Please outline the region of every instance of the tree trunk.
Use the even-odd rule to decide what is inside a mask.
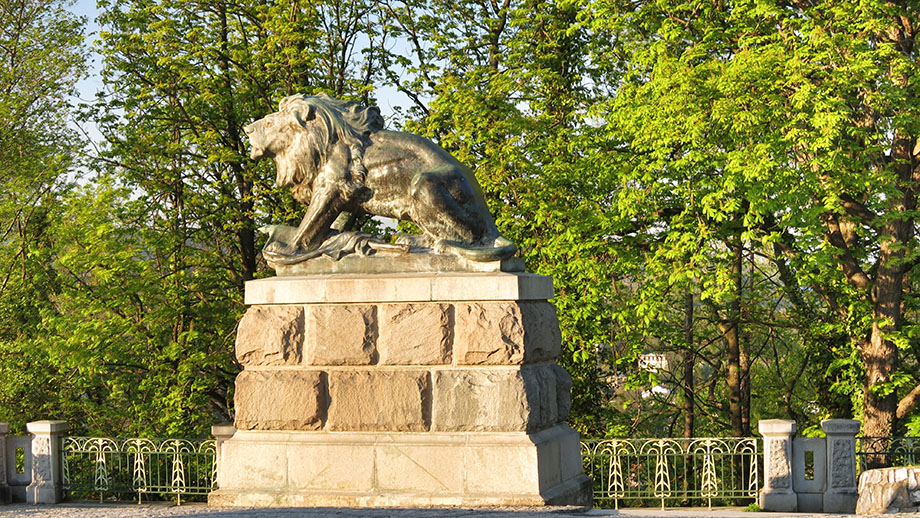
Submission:
[[[232,172],[236,183],[239,197],[238,218],[241,223],[237,232],[240,253],[241,267],[241,277],[243,281],[253,279],[256,271],[256,265],[255,226],[253,214],[254,209],[252,192],[253,182],[247,175],[245,170],[239,162],[230,162],[228,165]],[[233,99],[233,83],[229,58],[228,22],[225,3],[218,3],[218,12],[220,25],[221,51],[219,62],[224,85],[224,114],[228,141],[239,155],[244,156],[244,148],[235,106]]]
[[[684,338],[687,345],[683,355],[683,371],[682,375],[683,397],[684,424],[683,437],[688,438],[693,438],[695,430],[695,414],[694,373],[695,357],[693,349],[693,329],[694,307],[694,298],[692,290],[688,289],[685,298]]]
[[[733,436],[744,437],[744,428],[742,416],[742,391],[741,380],[742,376],[741,361],[741,349],[740,314],[742,287],[742,270],[743,248],[739,237],[731,247],[734,254],[731,273],[733,284],[733,293],[728,310],[728,318],[720,319],[719,326],[726,348],[727,376],[730,420]]]

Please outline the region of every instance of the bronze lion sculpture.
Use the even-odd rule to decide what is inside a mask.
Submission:
[[[473,172],[433,142],[409,133],[384,130],[382,118],[377,108],[334,99],[321,94],[317,96],[297,95],[286,97],[280,102],[278,110],[244,128],[251,143],[251,159],[273,158],[277,168],[276,185],[291,188],[295,199],[308,205],[307,212],[288,244],[265,252],[284,257],[295,257],[318,247],[330,232],[331,226],[343,212],[389,217],[414,223],[422,232],[422,236],[412,236],[411,244],[431,248],[440,253],[452,253],[477,261],[493,261],[513,256],[517,246],[498,232]]]

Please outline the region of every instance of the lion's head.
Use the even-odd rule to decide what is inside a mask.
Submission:
[[[367,134],[383,129],[383,120],[377,107],[366,107],[355,102],[332,99],[323,93],[317,96],[299,95],[288,96],[281,100],[278,111],[256,121],[245,128],[252,147],[250,155],[252,159],[274,158],[277,166],[276,185],[281,186],[293,186],[312,182],[318,170],[323,167],[335,146],[343,146],[352,168],[363,169],[361,162]]]

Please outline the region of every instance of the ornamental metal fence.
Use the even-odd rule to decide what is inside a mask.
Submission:
[[[648,505],[649,501],[658,501],[661,507],[705,504],[711,508],[714,503],[721,505],[740,505],[756,499],[760,486],[762,466],[760,440],[756,438],[694,438],[690,439],[625,439],[583,440],[581,447],[585,471],[594,481],[594,506],[599,507],[611,507]]]
[[[920,437],[856,437],[856,446],[857,469],[859,474],[870,468],[885,467],[895,467],[916,465],[920,464]]]
[[[641,506],[654,502],[662,507],[692,505],[739,505],[756,498],[761,485],[762,469],[760,440],[755,438],[696,438],[692,439],[628,439],[584,440],[580,443],[585,473],[594,480],[594,506],[601,507]],[[172,498],[177,501],[202,500],[216,487],[216,440],[74,437],[64,437],[62,443],[62,488],[72,499],[149,500]]]
[[[107,498],[115,500],[136,499],[139,503],[145,498],[149,500],[171,498],[180,504],[184,500],[201,500],[215,488],[216,472],[216,440],[206,440],[129,438],[65,437],[62,442],[62,468],[63,488],[72,498],[83,499],[98,498],[101,502]]]

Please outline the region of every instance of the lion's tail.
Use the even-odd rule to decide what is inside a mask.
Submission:
[[[483,248],[473,247],[454,242],[449,243],[450,248],[458,255],[470,260],[478,262],[488,262],[511,258],[517,251],[517,246],[510,240],[500,235],[495,239],[493,247]]]

